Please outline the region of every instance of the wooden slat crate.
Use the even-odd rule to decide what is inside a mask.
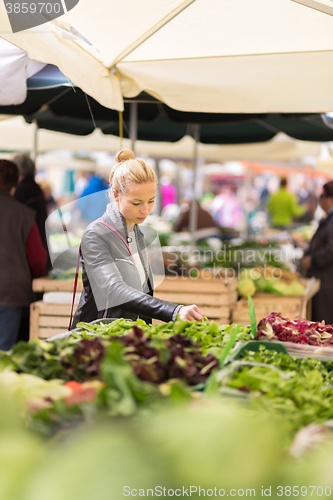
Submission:
[[[155,296],[163,300],[186,305],[195,304],[204,312],[208,319],[213,320],[220,324],[229,324],[232,308],[237,299],[237,278],[229,278],[225,280],[220,278],[211,278],[207,279],[201,278],[181,277],[183,276],[174,277],[166,276],[160,284],[155,288]],[[153,323],[159,323],[157,320]]]
[[[30,339],[37,338],[48,338],[67,331],[69,323],[71,308],[71,304],[53,304],[45,303],[42,301],[38,301],[31,304],[30,309]],[[76,309],[76,305],[74,305],[74,313]]]
[[[311,318],[311,300],[320,287],[320,280],[313,279],[303,281],[306,286],[306,289],[304,294],[300,296],[286,296],[269,293],[257,293],[252,298],[255,309],[257,322],[258,322],[267,315],[272,312],[277,312],[282,314],[282,316],[290,319],[294,319],[298,317]],[[249,324],[248,303],[247,298],[241,298],[240,300],[234,303],[232,311],[232,322],[247,325]]]
[[[41,277],[43,278],[34,279],[32,283],[34,292],[45,292],[64,291],[73,292],[74,288],[74,280],[55,280],[48,277]],[[83,288],[82,280],[80,278],[77,283],[77,292],[81,292]]]

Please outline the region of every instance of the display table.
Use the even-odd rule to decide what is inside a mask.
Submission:
[[[300,280],[306,287],[304,294],[299,296],[289,296],[270,293],[256,293],[252,298],[255,309],[257,322],[258,322],[267,315],[272,312],[281,313],[282,316],[290,319],[294,319],[298,317],[303,317],[307,319],[311,319],[311,299],[320,290],[320,280],[313,278],[309,279],[304,279]],[[232,312],[232,322],[247,325],[249,324],[248,302],[248,298],[242,298],[234,304]]]

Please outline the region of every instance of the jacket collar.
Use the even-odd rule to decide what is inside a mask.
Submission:
[[[123,237],[128,238],[128,234],[127,225],[125,219],[119,210],[117,204],[114,202],[107,204],[106,213],[107,217],[109,220],[109,224],[122,234]],[[142,232],[137,224],[134,224],[133,230],[137,235],[138,233],[143,236]]]
[[[124,237],[127,242],[128,240],[128,234],[127,225],[125,219],[119,210],[117,204],[114,202],[112,202],[107,205],[106,212],[106,218],[110,220],[106,221],[119,232]],[[140,235],[143,239],[144,235],[143,233],[137,224],[134,224],[133,230],[136,235]]]
[[[114,202],[107,204],[106,213],[107,217],[109,220],[110,225],[116,229],[121,235],[127,239],[128,236],[127,227],[125,220],[123,216],[120,212],[115,202]]]
[[[332,216],[333,215],[333,211],[332,211],[328,213],[326,217],[322,218],[319,223],[319,226],[325,225],[329,220]]]

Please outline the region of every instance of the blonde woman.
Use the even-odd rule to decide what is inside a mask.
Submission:
[[[131,150],[121,150],[116,157],[117,164],[112,168],[109,178],[114,201],[108,205],[103,216],[90,224],[86,229],[82,238],[80,259],[82,267],[83,290],[78,307],[73,320],[72,329],[80,321],[91,321],[105,317],[135,319],[140,317],[149,322],[153,318],[168,322],[176,319],[177,314],[184,320],[202,320],[204,314],[196,305],[184,306],[161,300],[153,297],[154,284],[143,234],[139,227],[150,213],[153,207],[156,196],[157,180],[154,170],[142,160],[136,158]]]

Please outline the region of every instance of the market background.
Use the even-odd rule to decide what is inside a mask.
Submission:
[[[32,304],[21,343],[0,354],[0,442],[0,497],[9,500],[121,499],[125,496],[157,496],[165,487],[164,495],[200,498],[199,486],[210,496],[256,496],[330,497],[332,490],[333,422],[332,326],[311,323],[311,300],[320,287],[320,280],[307,279],[299,264],[324,214],[318,205],[307,221],[294,221],[288,229],[273,229],[267,207],[269,197],[278,190],[281,177],[288,178],[288,188],[302,205],[311,195],[318,200],[325,182],[333,180],[333,99],[332,95],[333,7],[329,0],[234,1],[202,0],[125,1],[99,0],[94,7],[86,0],[81,0],[56,20],[32,13],[28,15],[32,28],[17,30],[2,4],[0,8],[0,149],[2,157],[11,159],[15,153],[28,153],[37,164],[36,182],[42,187],[48,204],[47,235],[52,265],[48,275],[33,282],[37,300]],[[150,260],[158,278],[156,296],[184,304],[199,301],[208,318],[202,324],[177,321],[173,324],[134,325],[124,320],[86,325],[67,335],[78,249],[84,229],[107,204],[106,189],[81,197],[92,176],[107,189],[109,173],[121,148],[129,148],[154,169],[159,179],[157,201],[145,225],[159,237],[149,241]],[[176,233],[172,228],[193,198],[213,217],[216,227],[198,230],[196,209],[191,209],[188,227]],[[248,274],[255,269],[267,282]],[[274,269],[282,273],[276,281],[273,276]],[[90,215],[82,206],[90,201]]]

